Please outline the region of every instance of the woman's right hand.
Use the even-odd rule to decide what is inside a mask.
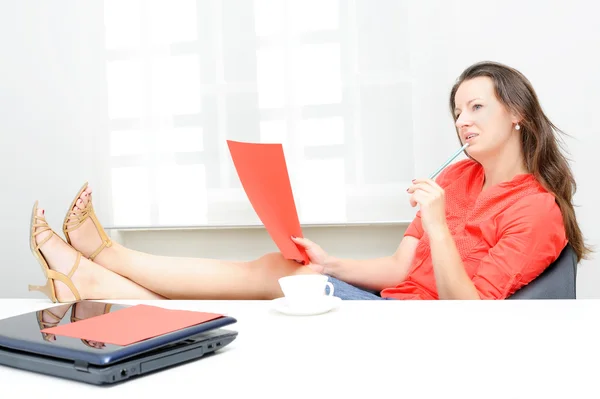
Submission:
[[[330,258],[328,254],[317,244],[313,242],[306,238],[296,237],[291,237],[294,242],[300,246],[304,248],[311,262],[308,266],[316,272],[322,274],[325,272],[325,268]]]

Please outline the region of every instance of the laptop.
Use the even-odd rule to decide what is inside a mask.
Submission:
[[[123,346],[42,333],[45,328],[80,321],[79,309],[96,309],[96,315],[112,312],[131,306],[83,300],[70,304],[60,304],[47,309],[53,314],[42,311],[28,313],[0,320],[0,366],[6,366],[57,377],[98,385],[119,383],[127,380],[199,359],[220,350],[236,339],[238,332],[222,328],[238,322],[233,317],[225,316],[163,335]],[[56,319],[52,314],[63,317],[59,324]],[[77,306],[78,312],[73,312],[73,305]],[[55,322],[51,326],[45,321]]]

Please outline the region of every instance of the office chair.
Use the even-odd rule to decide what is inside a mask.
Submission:
[[[574,250],[568,243],[559,256],[543,273],[530,283],[519,290],[507,299],[576,299],[576,289],[577,259]]]

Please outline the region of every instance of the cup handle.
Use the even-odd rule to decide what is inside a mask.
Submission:
[[[325,295],[329,296],[333,296],[334,291],[334,287],[332,283],[327,281],[326,286],[329,287],[329,293]]]

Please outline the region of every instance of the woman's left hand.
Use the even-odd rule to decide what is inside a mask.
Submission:
[[[443,189],[434,181],[430,179],[415,179],[407,191],[411,194],[410,199],[411,206],[414,207],[419,204],[421,213],[421,220],[424,231],[430,235],[433,231],[447,226],[446,222],[445,205],[445,194]]]

